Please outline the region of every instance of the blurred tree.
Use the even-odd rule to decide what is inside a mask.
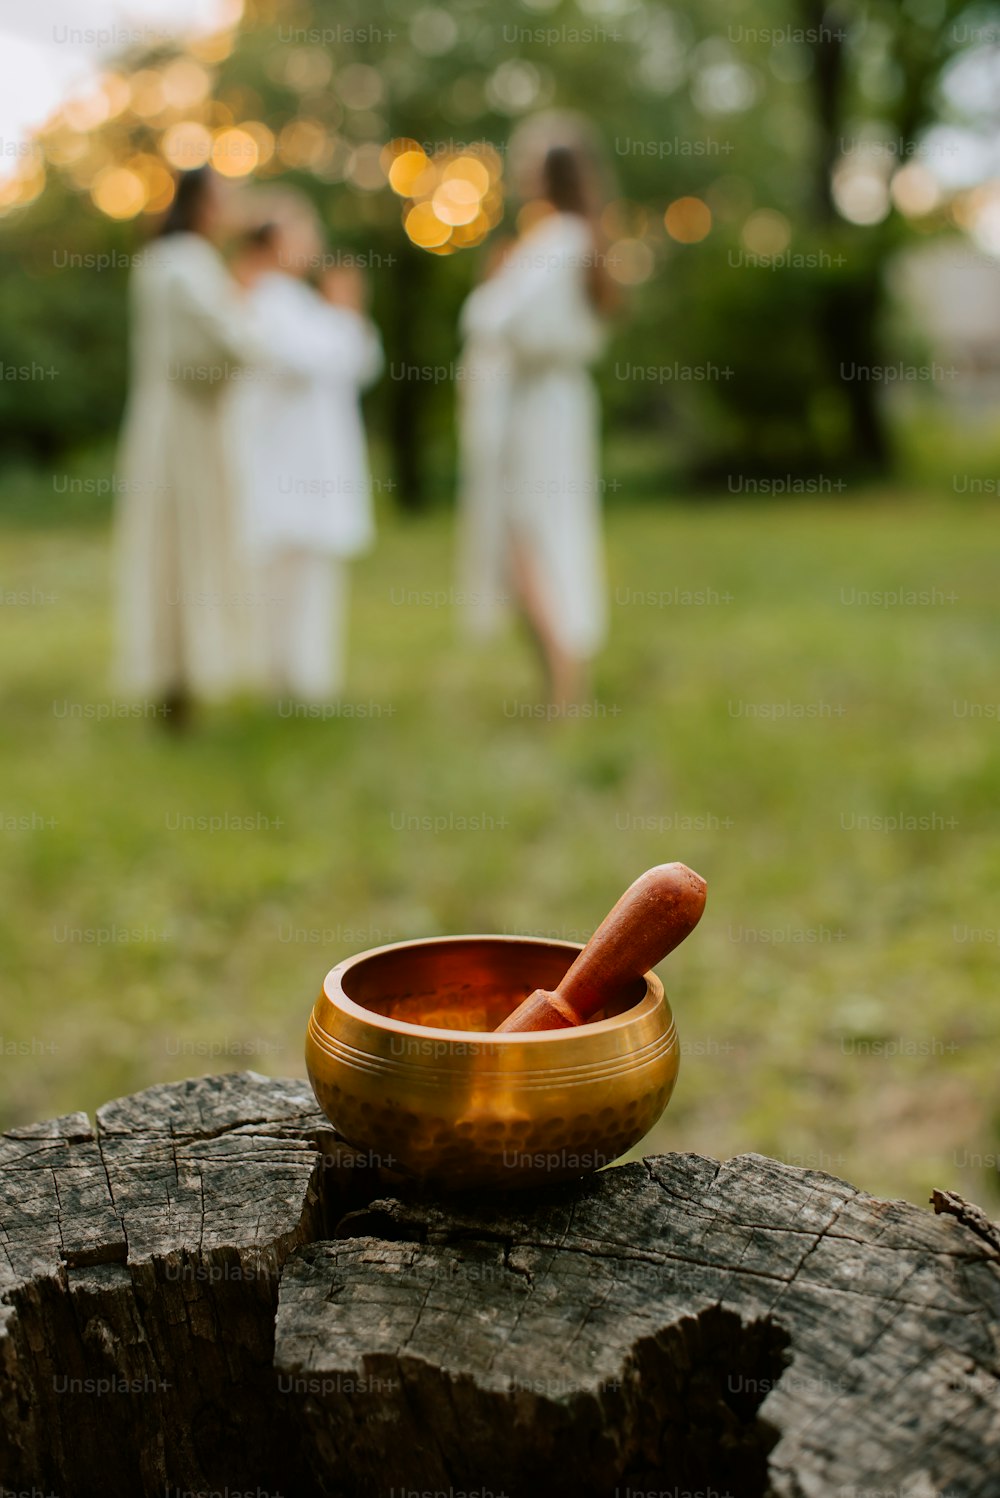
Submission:
[[[3,227],[0,267],[0,324],[3,334],[0,356],[8,370],[29,370],[27,377],[0,379],[0,442],[6,455],[19,459],[31,457],[50,463],[58,456],[114,429],[119,419],[126,374],[124,294],[132,235],[126,226],[111,224],[97,214],[79,215],[79,198],[55,181],[27,215],[11,217]],[[97,264],[107,263],[106,273],[97,273]]]
[[[835,186],[844,151],[858,148],[858,122],[864,119],[883,127],[883,134],[869,136],[871,156],[884,146],[890,159],[905,165],[918,151],[921,133],[934,122],[937,87],[943,68],[958,48],[959,17],[970,8],[960,0],[868,0],[863,4],[820,0],[798,0],[801,27],[813,40],[812,90],[817,128],[812,178],[812,197],[817,225],[833,239],[839,220]],[[885,215],[874,223],[864,222],[845,238],[844,256],[851,272],[826,283],[817,321],[831,368],[871,368],[879,364],[886,259],[899,240],[899,222],[888,211],[888,196]],[[890,457],[877,381],[858,379],[845,382],[853,453],[866,465],[882,471]]]
[[[122,404],[124,296],[128,255],[138,251],[165,193],[163,163],[194,165],[208,153],[229,174],[260,183],[288,177],[314,196],[331,234],[331,254],[355,256],[370,268],[375,312],[386,334],[389,371],[371,401],[372,428],[390,444],[399,502],[415,509],[450,488],[455,315],[479,272],[482,238],[510,209],[494,186],[483,202],[484,228],[446,225],[439,245],[416,245],[406,195],[385,182],[402,140],[416,143],[436,166],[490,143],[499,162],[512,127],[533,109],[564,106],[588,111],[604,134],[616,185],[606,218],[612,271],[629,291],[630,308],[601,376],[610,428],[642,438],[631,445],[657,483],[677,453],[690,472],[810,472],[832,463],[884,467],[889,458],[876,381],[844,379],[842,370],[881,361],[885,257],[909,234],[949,220],[933,193],[896,195],[897,177],[914,164],[942,106],[941,79],[955,55],[976,50],[975,9],[952,0],[675,0],[554,0],[461,0],[446,7],[412,0],[250,0],[240,29],[124,57],[98,93],[69,103],[40,136],[49,182],[38,196],[38,171],[0,193],[5,250],[0,289],[9,364],[50,356],[60,378],[26,387],[0,384],[0,434],[41,457],[110,431]],[[102,271],[85,258],[112,254]]]

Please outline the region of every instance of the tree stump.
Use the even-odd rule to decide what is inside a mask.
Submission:
[[[505,1196],[432,1197],[387,1183],[333,1133],[304,1084],[245,1073],[157,1087],[99,1110],[9,1132],[0,1154],[0,1491],[91,1498],[208,1494],[397,1498],[413,1490],[533,1498],[533,1494],[691,1498],[994,1498],[1000,1490],[1000,1233],[960,1198],[936,1193],[937,1214],[868,1196],[834,1177],[749,1155],[720,1164],[688,1154],[653,1157],[549,1190]]]

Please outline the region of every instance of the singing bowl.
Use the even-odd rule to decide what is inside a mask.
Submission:
[[[651,972],[636,980],[592,1021],[569,1030],[488,1034],[534,988],[554,989],[581,948],[571,943],[515,936],[485,935],[433,938],[384,946],[353,956],[330,970],[310,1017],[306,1045],[306,1068],[320,1106],[341,1137],[377,1164],[447,1188],[489,1187],[516,1188],[571,1178],[612,1163],[643,1137],[667,1106],[677,1074],[680,1051],[671,1011],[659,979]]]

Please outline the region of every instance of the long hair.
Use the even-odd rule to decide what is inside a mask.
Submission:
[[[605,249],[607,240],[600,222],[604,206],[614,194],[614,179],[601,141],[590,119],[571,111],[549,111],[529,118],[516,130],[510,142],[511,172],[520,197],[540,197],[557,211],[576,215],[584,219],[590,229],[593,249],[586,271],[586,288],[592,305],[601,316],[610,316],[620,304],[620,290],[607,271]]]
[[[156,232],[156,237],[164,237],[175,233],[196,232],[200,213],[211,187],[211,170],[207,167],[201,167],[186,172],[178,173],[174,197]]]
[[[578,214],[589,219],[592,215],[594,206],[584,175],[579,153],[567,145],[553,145],[547,151],[543,160],[541,172],[541,186],[543,195],[548,202],[559,211]]]
[[[541,169],[542,196],[558,211],[577,215],[585,219],[590,227],[593,244],[592,258],[586,268],[586,284],[591,303],[599,314],[610,317],[619,304],[618,290],[608,274],[603,251],[605,239],[599,221],[599,203],[592,176],[588,176],[580,151],[567,145],[552,145],[545,154]]]

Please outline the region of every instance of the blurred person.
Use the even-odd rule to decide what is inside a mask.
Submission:
[[[522,233],[493,263],[492,272],[464,303],[460,326],[465,339],[460,386],[460,595],[470,629],[483,636],[493,632],[512,593],[540,650],[552,701],[570,703],[581,697],[590,661],[606,639],[607,619],[598,465],[599,405],[589,369],[604,347],[606,322],[616,299],[602,258],[597,160],[586,131],[563,122],[554,139],[540,120],[521,143]]]
[[[245,285],[267,353],[233,400],[233,432],[240,459],[245,525],[266,607],[264,614],[266,669],[272,689],[298,699],[320,701],[338,696],[343,686],[348,595],[348,560],[369,548],[374,540],[373,503],[359,394],[381,371],[382,353],[379,335],[365,312],[365,286],[357,269],[337,266],[325,270],[317,290],[306,277],[323,260],[323,242],[314,209],[304,196],[286,192],[275,198],[279,212],[249,234],[236,271]]]
[[[118,674],[125,688],[160,702],[166,724],[180,728],[188,719],[192,698],[215,699],[254,683],[256,652],[246,606],[251,581],[240,529],[232,457],[227,445],[224,415],[228,386],[257,351],[248,310],[217,246],[228,222],[227,186],[208,167],[180,174],[172,205],[131,279],[131,377],[121,444],[122,498],[116,518]]]

